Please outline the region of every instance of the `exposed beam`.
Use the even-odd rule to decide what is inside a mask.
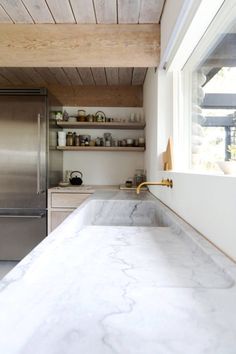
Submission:
[[[82,86],[68,86],[57,84],[48,84],[44,85],[63,106],[74,106],[97,107],[143,107],[143,91],[142,86]],[[1,75],[0,77],[0,88],[12,88],[16,87],[18,88],[22,87],[22,88],[26,87],[22,85],[15,86],[10,84],[5,81],[1,82]],[[28,88],[32,87],[33,88],[38,87],[35,85],[27,85]]]
[[[56,24],[36,24],[32,25],[26,24],[0,24],[0,66],[7,67],[97,67],[157,67],[159,62],[160,38],[159,24],[120,25],[114,24],[104,25]]]

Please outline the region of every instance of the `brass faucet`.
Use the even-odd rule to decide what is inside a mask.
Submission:
[[[138,185],[136,189],[136,193],[138,194],[140,193],[140,189],[144,186],[151,185],[155,185],[155,186],[157,185],[164,186],[168,187],[173,188],[173,183],[172,179],[162,179],[162,181],[160,182],[144,182]]]

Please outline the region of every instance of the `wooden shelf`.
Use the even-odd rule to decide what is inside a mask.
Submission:
[[[77,122],[71,123],[73,122],[69,122],[57,121],[57,126],[62,128],[85,129],[112,129],[133,130],[143,130],[145,127],[145,123],[131,123],[111,122]]]
[[[68,146],[62,147],[58,146],[57,149],[63,151],[116,151],[121,152],[125,151],[134,152],[144,152],[146,148],[142,147],[105,147],[89,146],[83,147],[85,146]]]

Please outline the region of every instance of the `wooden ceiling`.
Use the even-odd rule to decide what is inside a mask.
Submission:
[[[0,0],[0,23],[54,23],[103,24],[128,24],[159,23],[165,0]]]
[[[0,85],[9,85],[35,84],[42,85],[49,84],[78,85],[143,85],[147,69],[139,67],[155,66],[158,61],[158,28],[141,26],[158,26],[165,0],[0,0],[0,50],[2,54],[0,61]],[[119,28],[108,26],[127,26]],[[34,27],[27,27],[30,23]],[[52,28],[59,28],[54,32]],[[85,25],[95,26],[89,28]],[[138,28],[132,27],[127,25],[137,26]],[[83,26],[79,28],[75,26]]]
[[[142,85],[144,81],[147,68],[76,68],[72,67],[56,68],[8,68],[0,67],[0,86],[6,85],[7,86],[11,85],[15,86],[28,85],[34,85],[45,86],[50,85],[79,86],[83,85],[88,86],[104,86],[119,85],[123,86],[130,85]]]
[[[165,0],[0,0],[0,87],[46,87],[65,105],[92,106],[142,106],[142,88],[148,67],[158,66],[160,49],[160,20]]]

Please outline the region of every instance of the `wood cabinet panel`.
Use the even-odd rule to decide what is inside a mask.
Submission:
[[[51,196],[51,207],[54,208],[75,208],[79,206],[82,202],[88,198],[91,194],[68,193],[52,193]]]
[[[71,211],[51,211],[50,214],[51,227],[50,232],[52,231],[64,221],[73,211],[74,210],[69,210]]]

